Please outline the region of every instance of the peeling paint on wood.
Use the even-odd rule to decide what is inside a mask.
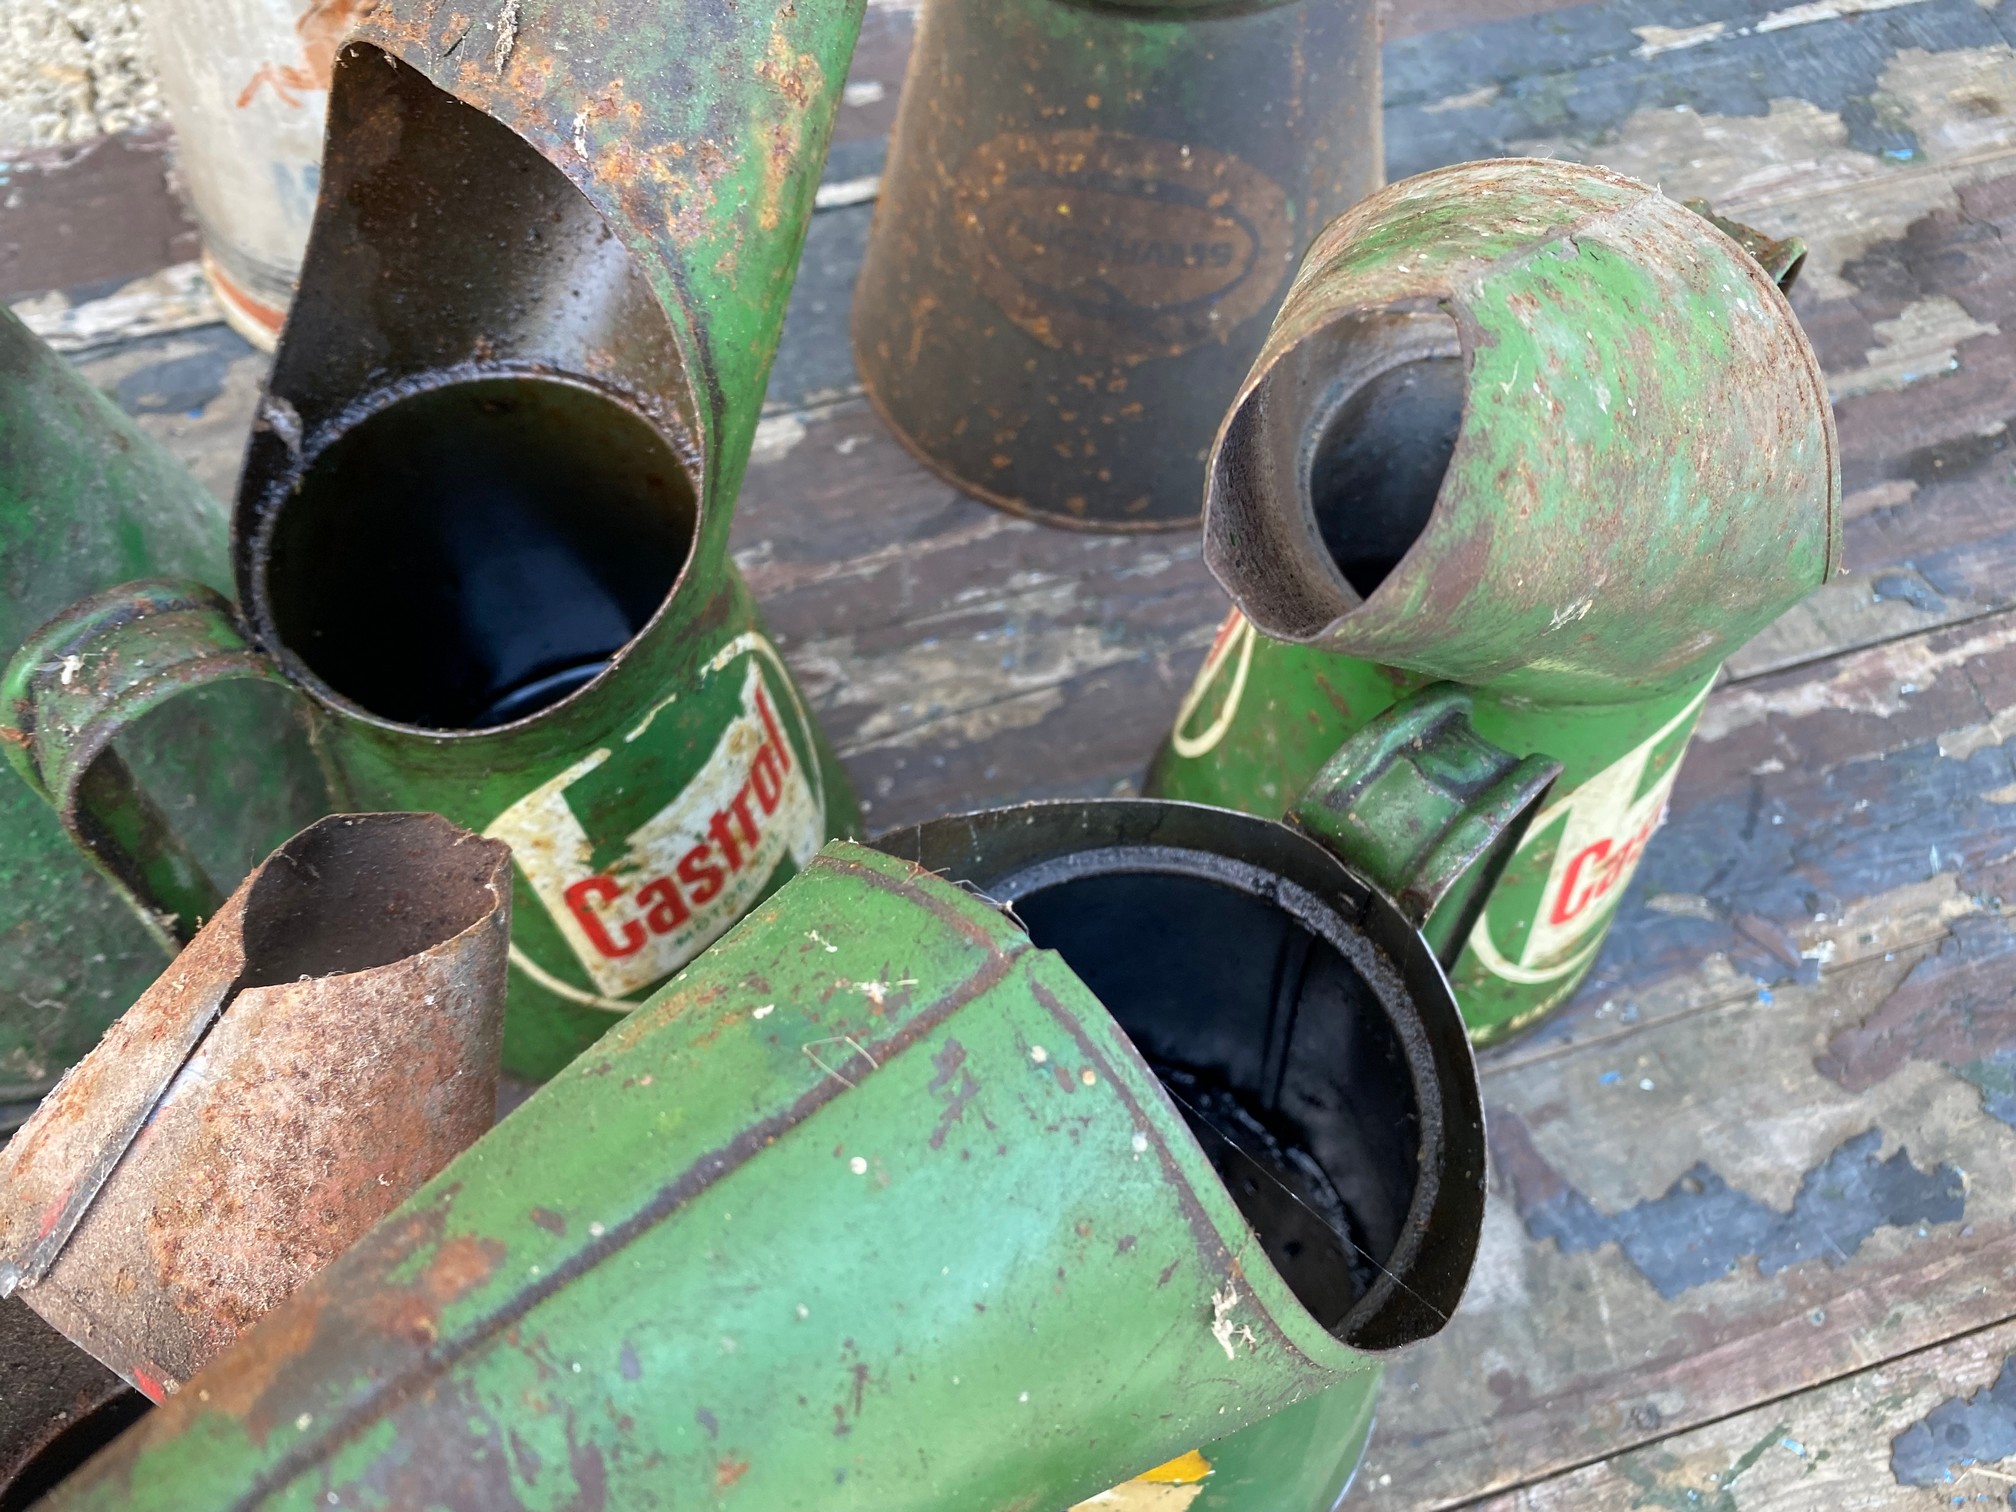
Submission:
[[[2016,1479],[2008,1460],[1991,1457],[2002,1447],[2011,1357],[2016,1355],[2016,1325],[2006,1324],[1887,1364],[1840,1376],[1796,1397],[1763,1406],[1612,1459],[1473,1504],[1478,1512],[1854,1512],[1951,1512],[1952,1507],[2007,1508]],[[1940,1431],[1960,1427],[1966,1440],[1947,1447],[1933,1441],[1933,1423]]]
[[[1520,1216],[1533,1240],[1555,1240],[1563,1254],[1586,1252],[1614,1242],[1646,1280],[1667,1300],[1723,1278],[1753,1258],[1762,1277],[1816,1258],[1844,1267],[1878,1227],[1959,1222],[1964,1212],[1964,1181],[1949,1164],[1921,1172],[1902,1146],[1882,1162],[1875,1157],[1883,1136],[1873,1128],[1843,1143],[1804,1177],[1790,1210],[1783,1213],[1730,1185],[1704,1162],[1695,1163],[1660,1197],[1605,1215],[1546,1163],[1518,1115],[1500,1112],[1493,1123],[1493,1153],[1510,1175]]]

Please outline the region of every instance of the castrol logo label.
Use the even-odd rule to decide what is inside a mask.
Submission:
[[[1237,717],[1253,656],[1258,631],[1236,608],[1219,627],[1203,665],[1179,708],[1171,736],[1171,745],[1178,756],[1191,760],[1208,754],[1218,746]],[[1206,707],[1211,692],[1223,680],[1227,686],[1215,705]]]
[[[510,844],[519,867],[604,1001],[572,991],[513,949],[513,961],[555,991],[620,1012],[634,1005],[618,1000],[677,971],[727,930],[761,896],[781,862],[807,865],[824,841],[823,807],[803,758],[785,733],[785,714],[796,702],[781,702],[756,655],[744,657],[739,711],[728,721],[700,770],[674,800],[625,837],[619,857],[597,867],[594,844],[568,799],[568,789],[611,759],[612,749],[598,750],[511,806],[485,833]],[[775,651],[743,645],[761,637],[744,636],[731,649]]]
[[[1584,966],[1600,944],[1602,930],[1636,870],[1647,844],[1664,819],[1682,751],[1707,692],[1705,687],[1687,706],[1642,744],[1537,815],[1470,938],[1469,947],[1492,973],[1516,983],[1538,985],[1566,976]],[[1536,872],[1541,862],[1548,862],[1536,903],[1532,891],[1513,882],[1521,868]]]

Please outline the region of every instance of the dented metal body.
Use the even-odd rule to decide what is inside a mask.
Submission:
[[[508,850],[430,815],[380,814],[324,818],[284,845],[245,881],[163,975],[64,1079],[0,1155],[0,1291],[17,1293],[52,1325],[158,1402],[488,1129],[495,1115],[510,907]]]
[[[1212,451],[1204,551],[1239,609],[1226,624],[1149,775],[1151,793],[1279,814],[1346,736],[1425,682],[1449,678],[1472,691],[1477,731],[1508,751],[1558,757],[1565,769],[1552,800],[1499,882],[1451,975],[1474,1035],[1484,1041],[1532,1021],[1565,998],[1586,973],[1663,808],[1694,721],[1723,659],[1838,569],[1840,466],[1821,370],[1774,278],[1797,274],[1799,247],[1753,239],[1769,270],[1707,218],[1615,173],[1563,163],[1501,161],[1442,169],[1384,190],[1325,230],[1312,248]]]
[[[1194,805],[1119,800],[1035,805],[949,820],[885,838],[884,851],[836,841],[717,945],[60,1492],[54,1508],[678,1506],[735,1498],[752,1506],[933,1512],[1065,1506],[1200,1448],[1209,1466],[1192,1512],[1327,1512],[1346,1482],[1367,1428],[1381,1353],[1434,1333],[1458,1303],[1481,1229],[1486,1158],[1475,1071],[1454,1000],[1430,949],[1398,907],[1312,838],[1280,823]]]
[[[10,654],[30,631],[74,597],[144,573],[174,572],[215,584],[228,582],[227,526],[223,509],[183,468],[5,310],[0,308],[0,655]],[[47,805],[11,778],[0,779],[0,1128],[11,1127],[158,974],[171,948],[75,849]],[[303,733],[279,718],[286,701],[262,690],[231,689],[134,727],[116,757],[142,773],[164,806],[195,814],[185,838],[207,868],[231,884],[327,801]],[[194,766],[173,758],[198,731],[217,732],[214,759]]]
[[[1260,344],[1298,256],[1321,225],[1383,181],[1380,64],[1375,0],[1296,0],[1230,5],[1161,0],[929,0],[922,12],[853,310],[855,363],[878,410],[910,451],[950,482],[992,504],[1054,524],[1104,530],[1175,529],[1197,521],[1207,442]]]
[[[304,692],[340,807],[429,809],[511,841],[521,866],[506,1064],[529,1077],[551,1074],[836,834],[853,831],[856,805],[726,554],[729,528],[862,0],[805,0],[792,6],[515,0],[481,22],[446,4],[401,0],[372,7],[335,60],[321,198],[295,302],[249,448],[235,519],[234,607],[186,585],[145,585],[84,604],[52,637],[99,670],[103,699],[73,729],[101,726],[145,683],[149,698],[231,677],[278,678]],[[64,753],[78,739],[34,707],[47,688],[16,666],[13,722],[82,842],[151,906],[202,912],[153,887],[155,840],[120,846],[119,795],[62,789],[91,770]]]

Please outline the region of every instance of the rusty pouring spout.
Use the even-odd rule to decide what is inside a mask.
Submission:
[[[304,829],[250,875],[170,967],[67,1076],[6,1149],[0,1187],[0,1294],[16,1293],[54,1327],[158,1402],[490,1127],[499,1068],[510,891],[508,848],[425,813],[332,816]]]

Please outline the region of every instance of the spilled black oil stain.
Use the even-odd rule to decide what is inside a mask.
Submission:
[[[1898,1484],[1923,1487],[1950,1484],[1960,1466],[1994,1463],[2016,1454],[2016,1356],[2006,1359],[1996,1382],[1969,1397],[1948,1399],[1892,1441],[1891,1468]],[[2009,1494],[2009,1503],[2016,1507],[2016,1490]]]
[[[1498,1110],[1491,1117],[1493,1156],[1512,1177],[1517,1209],[1531,1238],[1554,1240],[1563,1254],[1590,1252],[1613,1241],[1638,1272],[1669,1300],[1692,1288],[1717,1280],[1753,1256],[1764,1277],[1815,1259],[1845,1265],[1878,1228],[1956,1222],[1964,1215],[1964,1177],[1948,1164],[1921,1172],[1901,1146],[1887,1161],[1876,1158],[1883,1137],[1876,1127],[1848,1139],[1806,1175],[1789,1211],[1782,1212],[1728,1183],[1704,1163],[1697,1163],[1660,1196],[1605,1215],[1546,1161],[1518,1116]]]
[[[1872,596],[1879,601],[1890,600],[1901,601],[1922,612],[1935,614],[1947,612],[1947,602],[1915,573],[1901,570],[1878,574],[1872,585]]]

